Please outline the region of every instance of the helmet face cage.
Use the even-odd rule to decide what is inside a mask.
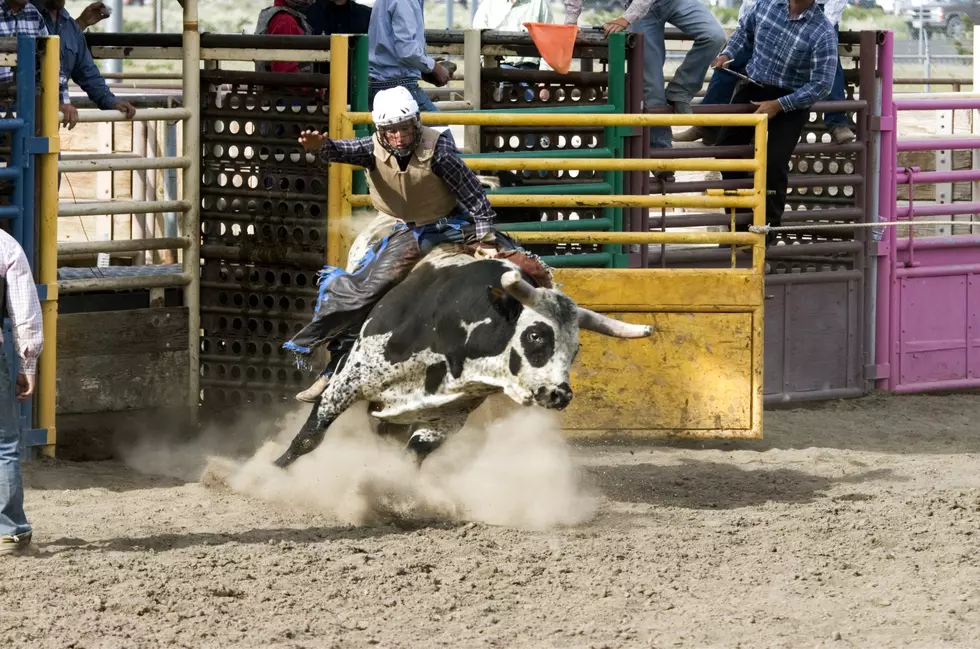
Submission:
[[[418,145],[421,140],[421,123],[417,114],[405,120],[383,126],[377,127],[378,137],[384,149],[393,154],[399,157],[405,157],[411,154]],[[407,125],[411,126],[413,132],[411,140],[398,147],[394,146],[389,140],[389,135],[392,130],[399,130]]]

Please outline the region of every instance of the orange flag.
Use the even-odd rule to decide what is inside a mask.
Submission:
[[[574,46],[578,30],[577,25],[538,23],[523,23],[528,30],[532,40],[543,58],[553,69],[561,74],[565,74],[569,71],[572,59]]]

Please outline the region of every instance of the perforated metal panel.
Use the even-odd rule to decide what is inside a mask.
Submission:
[[[303,129],[327,129],[327,104],[309,91],[270,87],[266,76],[264,87],[248,80],[248,74],[236,73],[234,84],[219,91],[212,86],[202,97],[202,133],[201,226],[203,259],[201,293],[201,385],[205,410],[237,409],[249,404],[264,407],[286,402],[312,379],[310,373],[296,369],[292,356],[280,346],[311,319],[316,294],[316,273],[324,263],[326,240],[327,185],[326,168],[315,165],[313,156],[305,153],[296,140]]]
[[[606,72],[571,72],[555,82],[555,74],[536,70],[503,70],[490,68],[483,71],[481,107],[485,109],[505,109],[602,105],[607,102],[608,76]],[[533,127],[482,127],[481,132],[481,152],[494,153],[567,150],[577,152],[600,149],[606,146],[603,128]],[[605,172],[590,170],[553,171],[525,171],[499,172],[502,187],[534,187],[580,185],[606,182]],[[547,209],[503,208],[496,211],[501,224],[541,221],[589,220],[603,217],[603,209]],[[599,252],[602,247],[595,245],[541,245],[528,247],[538,255],[581,254]],[[603,61],[589,60],[589,67],[603,67]],[[569,187],[564,193],[575,193],[575,187]]]

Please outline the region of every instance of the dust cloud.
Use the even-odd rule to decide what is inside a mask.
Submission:
[[[469,521],[532,530],[576,525],[592,519],[599,499],[585,484],[560,431],[556,415],[540,409],[515,409],[490,422],[486,412],[477,412],[465,429],[449,440],[418,469],[404,449],[404,439],[381,438],[373,432],[364,408],[353,408],[334,423],[321,446],[283,471],[271,464],[299,428],[306,413],[300,413],[285,424],[278,438],[263,445],[242,465],[222,457],[212,457],[201,481],[205,484],[306,511],[318,511],[349,525],[413,525],[441,521]]]

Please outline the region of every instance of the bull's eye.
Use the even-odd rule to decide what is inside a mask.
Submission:
[[[532,367],[539,368],[547,364],[552,357],[555,349],[555,332],[547,323],[539,322],[532,325],[521,333],[521,345],[526,359]]]

